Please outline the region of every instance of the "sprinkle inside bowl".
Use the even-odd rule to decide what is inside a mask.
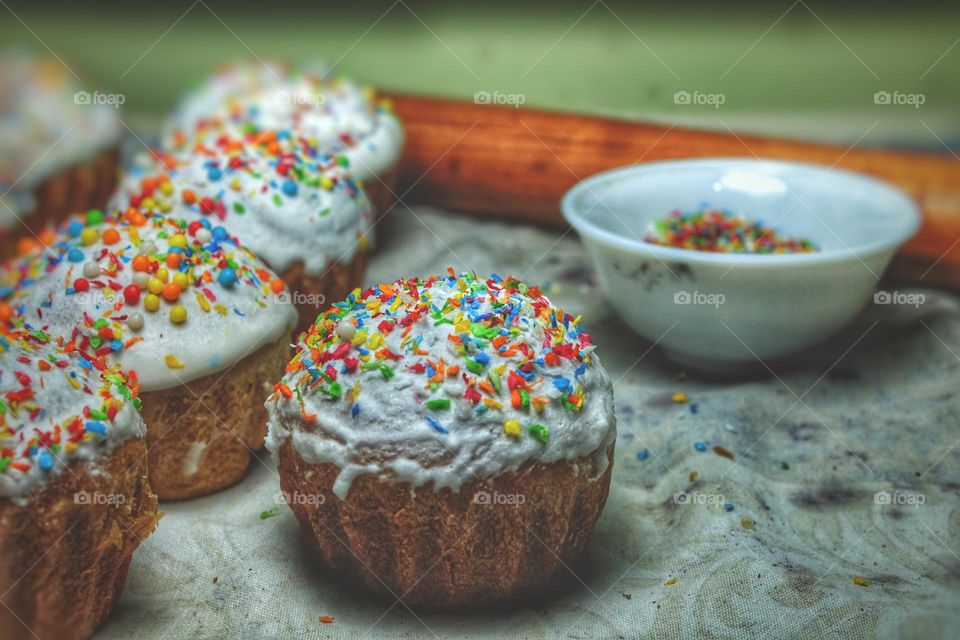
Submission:
[[[736,215],[727,210],[705,206],[701,210],[685,213],[678,209],[665,218],[652,222],[649,226],[643,241],[657,245],[698,251],[728,253],[777,254],[809,253],[819,251],[819,247],[809,240],[782,235],[772,227],[765,226],[761,220],[753,221],[741,215]]]

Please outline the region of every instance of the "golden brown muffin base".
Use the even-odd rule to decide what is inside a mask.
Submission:
[[[147,426],[148,466],[151,485],[161,500],[181,500],[207,495],[229,487],[241,480],[249,466],[252,452],[262,448],[266,434],[267,415],[262,400],[283,371],[290,352],[289,340],[284,336],[275,343],[264,346],[227,371],[216,372],[190,382],[186,385],[155,391],[141,391],[142,407],[141,414]]]
[[[29,224],[32,229],[36,230],[49,223],[56,224],[72,214],[86,211],[93,208],[103,208],[116,184],[119,155],[119,149],[112,148],[98,152],[92,159],[72,165],[58,172],[45,180],[34,191],[37,207],[36,216],[31,216]],[[33,217],[37,218],[38,227],[34,227]]]
[[[314,323],[318,315],[334,303],[343,300],[353,289],[361,286],[368,261],[368,249],[359,247],[352,260],[346,263],[338,262],[326,267],[321,274],[315,275],[307,273],[302,262],[298,262],[280,274],[293,296],[293,302],[297,308],[299,319],[294,335],[298,334]]]
[[[134,438],[119,444],[93,467],[84,462],[75,462],[54,478],[24,506],[0,499],[0,603],[0,640],[35,638],[42,640],[73,640],[89,637],[106,619],[122,591],[133,552],[154,529],[159,518],[157,500],[147,481],[145,440]],[[112,503],[78,498],[84,492],[90,496],[114,496]]]
[[[281,447],[278,458],[281,486],[307,540],[327,567],[349,573],[369,588],[401,599],[407,606],[436,608],[495,603],[515,599],[524,599],[550,587],[576,562],[606,502],[613,463],[613,443],[605,450],[609,464],[599,479],[597,455],[547,464],[534,462],[523,465],[517,472],[465,483],[459,492],[422,487],[414,493],[408,483],[383,482],[368,474],[355,478],[345,501],[331,493],[339,470],[334,464],[312,464],[303,460],[288,440]],[[523,496],[523,504],[483,504],[482,491],[488,496]]]

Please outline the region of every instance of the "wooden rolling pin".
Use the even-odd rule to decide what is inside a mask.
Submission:
[[[864,172],[893,183],[915,198],[923,213],[923,228],[900,252],[888,272],[895,278],[960,289],[960,163],[948,154],[917,153],[887,150],[849,148],[781,139],[642,124],[606,118],[394,94],[389,96],[406,129],[408,138],[401,166],[401,192],[414,187],[405,201],[427,203],[461,211],[512,218],[555,226],[566,226],[559,209],[560,197],[578,181],[603,170],[643,161],[712,156],[758,157],[811,162]]]

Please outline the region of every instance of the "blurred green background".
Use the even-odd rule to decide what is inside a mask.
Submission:
[[[55,51],[87,84],[125,94],[125,117],[143,123],[158,119],[187,88],[201,81],[217,63],[236,58],[324,59],[356,78],[387,89],[471,98],[478,91],[520,95],[529,105],[828,140],[899,143],[942,149],[960,140],[960,6],[882,4],[845,6],[824,2],[708,3],[643,4],[603,1],[544,3],[473,3],[461,5],[398,1],[366,4],[311,2],[245,2],[189,1],[153,3],[71,3],[7,2],[0,7],[0,35],[5,45]],[[874,104],[876,91],[923,95],[922,106]],[[721,106],[675,104],[674,93],[721,94]]]

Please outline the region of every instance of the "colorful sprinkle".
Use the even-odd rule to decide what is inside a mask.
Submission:
[[[654,244],[676,248],[708,252],[766,254],[788,254],[816,252],[820,249],[808,240],[783,236],[760,222],[752,222],[721,209],[707,208],[687,214],[677,210],[667,217],[651,224],[644,241]]]
[[[733,453],[727,449],[719,445],[715,445],[712,449],[713,453],[720,456],[732,460],[736,459]]]
[[[426,421],[433,429],[442,434],[449,434],[448,430],[434,418],[427,416]]]
[[[139,409],[138,388],[134,380],[126,378],[117,369],[95,363],[72,346],[43,332],[25,327],[25,318],[18,313],[6,317],[0,340],[0,474],[5,490],[27,489],[31,481],[30,471],[35,468],[46,473],[57,473],[59,461],[62,466],[70,461],[81,446],[88,448],[83,457],[90,457],[89,447],[103,447],[114,432],[114,418],[126,402]],[[71,394],[65,404],[64,394]]]
[[[298,402],[304,415],[316,412],[303,404],[307,394],[322,394],[328,398],[337,375],[352,375],[358,382],[366,376],[378,376],[377,387],[399,394],[413,394],[420,407],[420,418],[438,434],[452,434],[467,416],[498,415],[504,438],[531,439],[544,445],[550,443],[550,419],[554,411],[579,413],[587,397],[581,380],[591,364],[592,340],[580,327],[579,320],[563,312],[544,297],[540,289],[511,278],[494,277],[484,280],[470,273],[457,274],[450,270],[450,276],[401,280],[354,292],[345,300],[332,305],[300,338],[296,353],[287,368],[286,386],[300,392],[283,396]],[[352,413],[361,395],[359,386],[341,398]],[[440,423],[441,412],[456,411]]]
[[[438,398],[429,400],[424,404],[430,409],[435,410],[449,410],[451,406],[451,401],[446,398]]]
[[[218,280],[223,286],[227,287],[231,287],[236,284],[237,280],[237,276],[235,271],[230,268],[225,268],[221,270],[218,276]]]
[[[261,512],[259,516],[261,520],[266,520],[278,516],[280,512],[279,507],[274,507],[270,509]]]
[[[102,212],[92,212],[83,217],[75,217],[63,226],[46,251],[26,254],[13,263],[2,282],[11,292],[12,299],[29,306],[42,303],[44,311],[59,302],[56,297],[40,303],[31,298],[34,284],[59,280],[43,278],[58,268],[64,273],[64,293],[68,296],[93,293],[96,297],[82,302],[85,313],[78,313],[76,330],[68,338],[72,347],[105,365],[107,356],[120,353],[147,339],[141,332],[146,324],[168,321],[170,325],[188,326],[193,313],[244,314],[239,308],[230,309],[224,303],[226,287],[232,289],[231,296],[248,293],[250,303],[263,307],[274,301],[271,294],[284,289],[284,285],[220,226],[208,232],[209,222],[143,213],[138,207],[131,207],[106,217]],[[164,360],[170,369],[182,368],[181,354],[169,354]],[[216,247],[201,243],[202,231],[220,240]],[[68,300],[59,304],[77,305],[81,300]]]
[[[542,425],[537,424],[533,424],[528,427],[528,431],[538,440],[543,444],[547,444],[549,439],[549,429]]]
[[[187,309],[181,305],[177,305],[172,307],[169,314],[170,320],[175,324],[180,324],[184,323],[187,319]]]

